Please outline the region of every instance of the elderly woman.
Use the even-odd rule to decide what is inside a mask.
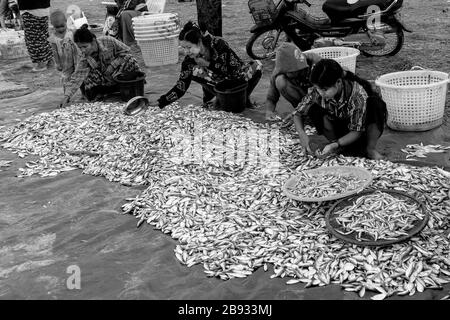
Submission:
[[[74,72],[66,84],[65,95],[60,107],[66,106],[79,88],[87,100],[101,100],[105,94],[118,91],[118,86],[114,79],[119,76],[122,76],[130,79],[141,73],[139,66],[135,58],[131,55],[129,47],[114,38],[107,36],[96,38],[96,36],[89,31],[86,25],[74,32],[74,41],[80,50],[82,55],[78,62]]]
[[[180,43],[186,52],[186,56],[182,63],[180,76],[175,86],[169,91],[151,104],[163,108],[181,98],[188,89],[193,80],[201,84],[203,88],[204,95],[203,100],[204,105],[209,105],[209,103],[215,96],[214,86],[219,82],[223,80],[244,80],[248,82],[247,93],[247,106],[251,107],[249,96],[259,81],[262,75],[262,64],[258,61],[253,61],[245,64],[229,46],[227,42],[220,38],[203,34],[199,27],[190,21],[184,27],[179,36]]]

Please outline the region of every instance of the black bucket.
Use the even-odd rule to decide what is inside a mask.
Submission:
[[[228,112],[239,113],[245,110],[247,101],[247,87],[248,85],[246,81],[229,80],[225,80],[218,83],[215,87],[216,98],[219,105],[221,109]]]
[[[138,96],[143,96],[144,92],[145,74],[142,72],[135,72],[129,74],[121,75],[117,76],[114,80],[118,83],[120,89],[121,99],[124,101],[128,101],[132,98]]]

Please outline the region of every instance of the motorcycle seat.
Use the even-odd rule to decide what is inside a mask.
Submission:
[[[327,0],[322,7],[323,12],[325,12],[331,20],[342,20],[348,18],[355,17],[366,14],[367,8],[372,5],[379,6],[380,10],[384,10],[395,0],[360,0],[353,4],[349,4],[346,0]],[[402,6],[403,0],[399,0],[394,9],[398,8]]]
[[[313,16],[307,13],[307,12],[300,8],[299,8],[295,11],[290,11],[288,14],[296,18],[297,19],[302,21],[311,28],[314,29],[320,29],[331,24],[331,20],[327,17],[321,17]]]

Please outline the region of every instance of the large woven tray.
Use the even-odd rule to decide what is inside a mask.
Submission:
[[[327,229],[337,238],[356,245],[363,246],[373,246],[382,247],[405,241],[418,234],[427,224],[429,219],[429,215],[422,202],[421,202],[414,197],[406,193],[398,191],[385,189],[373,189],[350,196],[340,200],[331,207],[325,215],[326,225]],[[356,239],[356,234],[352,233],[347,235],[343,235],[335,230],[340,228],[338,222],[337,224],[335,213],[346,206],[352,205],[352,203],[360,197],[376,192],[377,191],[388,193],[397,198],[417,203],[424,214],[424,220],[417,220],[412,229],[408,230],[408,234],[400,237],[394,240],[361,241]]]
[[[299,178],[298,176],[293,176],[288,179],[285,183],[283,187],[283,191],[285,195],[292,199],[305,202],[319,202],[330,201],[340,199],[360,192],[368,186],[369,186],[373,179],[371,173],[367,170],[361,167],[351,166],[333,166],[329,167],[322,167],[314,169],[303,171],[305,173],[311,175],[319,174],[324,173],[329,173],[345,175],[353,175],[359,177],[363,182],[359,188],[357,189],[340,193],[331,196],[325,197],[320,197],[314,198],[302,197],[292,193],[289,189],[293,188],[296,184]]]

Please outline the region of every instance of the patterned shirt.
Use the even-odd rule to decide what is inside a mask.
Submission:
[[[321,97],[317,90],[310,88],[308,93],[298,105],[297,110],[300,114],[306,115],[312,105],[317,104],[321,106],[332,119],[348,121],[348,129],[351,131],[357,131],[361,132],[365,131],[366,107],[366,103],[368,96],[366,92],[361,85],[356,82],[349,81],[344,79],[343,82],[343,89],[341,95],[337,101],[334,98],[327,101]]]
[[[86,57],[83,53],[81,56],[73,74],[68,81],[65,95],[71,98],[82,84],[88,75],[91,69],[99,69],[104,75],[111,74],[113,70],[117,69],[124,61],[124,56],[130,53],[130,48],[114,38],[107,36],[96,38],[95,40],[98,46],[98,57],[94,58],[90,56]],[[114,80],[108,79],[112,82]]]
[[[208,67],[200,67],[192,57],[186,56],[182,63],[180,76],[175,86],[167,93],[158,99],[160,109],[182,97],[188,89],[194,76],[203,80],[207,83],[213,85],[224,79],[242,79],[246,80],[251,79],[254,69],[261,70],[262,64],[258,62],[252,62],[248,64],[244,63],[230,47],[226,41],[221,38],[212,36],[207,36],[204,41],[206,45],[210,50],[210,63]]]

